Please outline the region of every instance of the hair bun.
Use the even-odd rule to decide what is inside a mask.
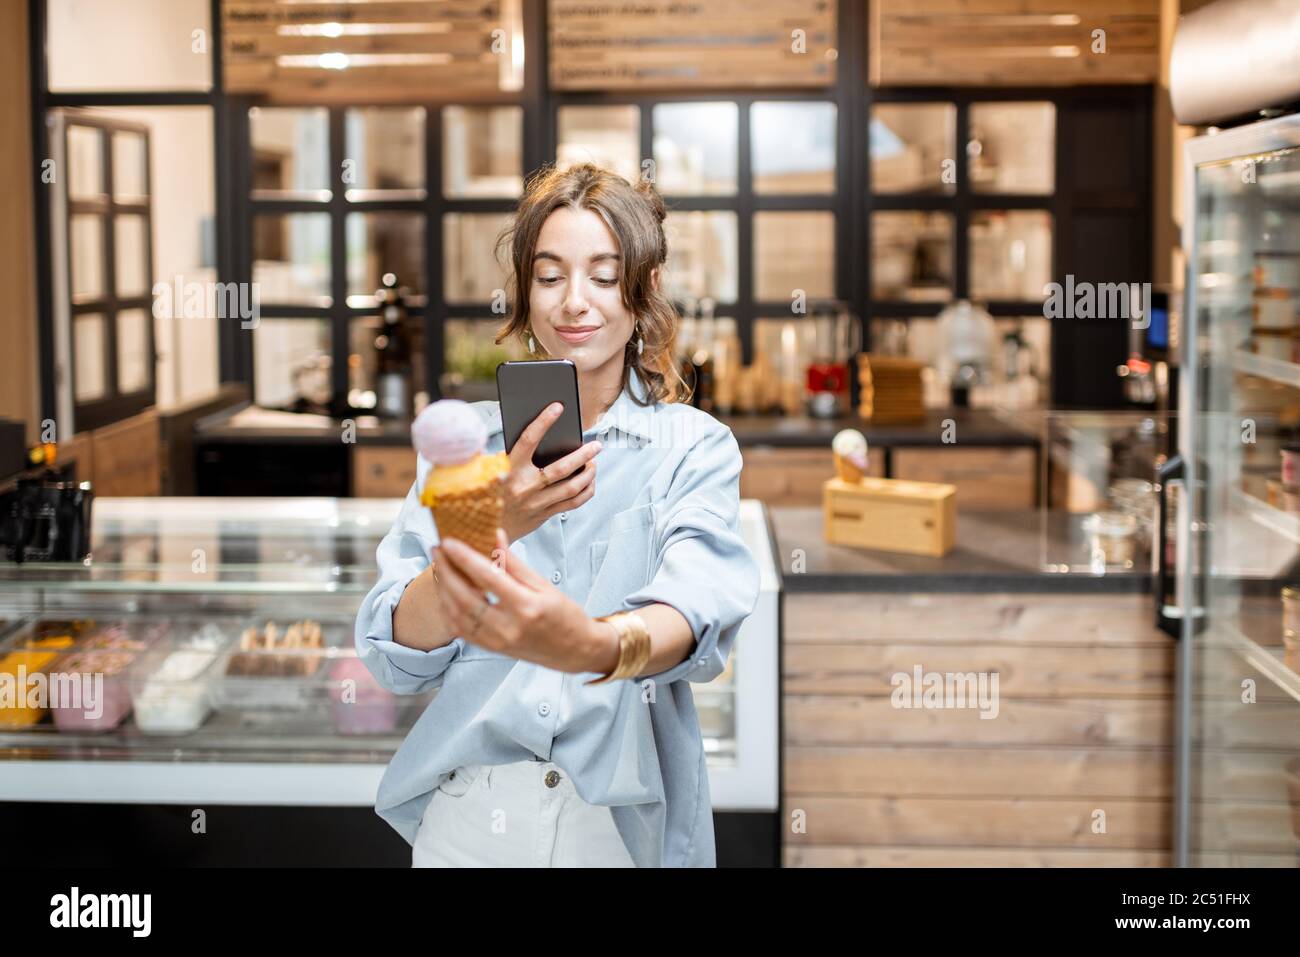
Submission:
[[[667,210],[663,199],[652,181],[643,177],[639,177],[635,188],[637,192],[647,204],[658,223],[662,223],[666,220]]]

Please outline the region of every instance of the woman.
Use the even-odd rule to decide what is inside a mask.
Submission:
[[[729,429],[681,400],[674,351],[676,312],[662,291],[665,208],[656,191],[589,164],[533,177],[502,245],[510,251],[512,315],[498,337],[520,337],[535,357],[569,358],[577,367],[584,445],[543,470],[532,465],[532,451],[554,418],[543,411],[512,449],[496,562],[449,538],[442,541],[417,497],[431,466],[420,457],[415,485],[378,552],[380,579],[359,610],[357,650],[382,684],[398,694],[440,689],[386,769],[376,810],[413,845],[414,866],[714,866],[715,852],[706,763],[689,683],[710,681],[722,672],[739,627],[757,602],[758,568],[738,532],[739,449]],[[498,402],[478,402],[489,432],[488,453],[504,449]]]

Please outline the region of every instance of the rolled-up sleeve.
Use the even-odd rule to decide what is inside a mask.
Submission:
[[[757,604],[760,582],[759,568],[742,537],[739,522],[739,478],[742,462],[739,447],[729,428],[716,423],[685,455],[674,477],[660,517],[656,520],[655,572],[650,582],[624,599],[624,606],[633,609],[655,603],[667,604],[680,612],[689,624],[695,640],[690,655],[674,667],[641,679],[663,684],[683,679],[701,683],[711,681],[722,673],[741,625]]]
[[[407,585],[430,565],[430,551],[438,541],[436,529],[428,509],[419,504],[418,493],[429,465],[421,458],[417,470],[417,480],[408,494],[393,526],[376,549],[380,577],[362,603],[356,620],[355,642],[358,655],[382,686],[397,694],[417,694],[441,685],[447,668],[460,652],[464,642],[458,639],[428,652],[399,644],[393,639],[393,616]]]

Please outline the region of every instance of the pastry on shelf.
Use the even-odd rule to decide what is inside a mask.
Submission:
[[[308,677],[319,668],[321,655],[314,653],[324,650],[323,634],[318,621],[304,620],[289,625],[282,634],[273,622],[269,622],[261,629],[250,627],[241,634],[238,652],[232,655],[226,673],[235,676]]]

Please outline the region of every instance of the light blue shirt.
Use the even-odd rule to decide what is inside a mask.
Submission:
[[[457,766],[506,764],[538,756],[567,770],[579,795],[590,804],[605,805],[637,866],[715,866],[715,848],[706,761],[690,683],[711,681],[723,671],[737,632],[757,603],[760,570],[739,532],[740,451],[731,430],[706,413],[682,403],[636,404],[646,393],[634,372],[629,385],[583,439],[600,438],[594,497],[569,513],[554,515],[510,549],[594,617],[662,602],[680,611],[696,639],[688,658],[653,676],[586,687],[594,673],[570,674],[497,654],[457,637],[443,647],[425,652],[394,643],[392,617],[407,584],[428,566],[438,535],[430,512],[417,499],[431,465],[418,456],[416,480],[394,525],[377,549],[380,578],[359,609],[356,627],[357,651],[381,684],[400,695],[439,689],[391,761],[380,784],[375,810],[412,845],[431,795]],[[488,453],[504,450],[498,402],[472,403],[488,424]]]

